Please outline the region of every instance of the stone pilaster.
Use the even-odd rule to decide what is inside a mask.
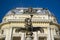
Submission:
[[[5,40],[12,40],[13,30],[13,28],[9,28],[5,29],[6,31],[6,36]]]
[[[51,40],[51,32],[50,27],[47,28],[48,30],[47,40]]]
[[[36,32],[34,32],[34,40],[38,40],[38,33]]]
[[[25,40],[26,38],[25,37],[25,33],[23,31],[21,34],[21,40]]]
[[[51,31],[51,39],[54,40],[54,32],[52,28]]]

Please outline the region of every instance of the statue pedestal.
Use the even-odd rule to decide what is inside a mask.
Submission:
[[[31,35],[28,35],[26,38],[26,40],[33,40]]]

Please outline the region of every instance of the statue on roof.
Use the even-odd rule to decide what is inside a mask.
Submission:
[[[32,8],[29,8],[28,11],[29,12],[31,13],[33,10]]]
[[[33,9],[30,7],[31,8],[27,8],[29,9],[23,13],[31,13],[29,14],[33,13]]]

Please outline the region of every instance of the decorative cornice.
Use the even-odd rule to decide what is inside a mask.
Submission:
[[[33,23],[50,23],[50,25],[54,25],[52,24],[60,26],[58,23],[54,23],[49,21],[46,21],[42,22],[44,21],[36,22],[33,21]],[[0,26],[7,24],[14,23],[25,23],[23,21],[19,22],[21,21],[11,21],[9,22],[1,23]]]

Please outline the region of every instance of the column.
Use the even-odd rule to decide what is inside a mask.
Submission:
[[[54,32],[52,28],[51,31],[51,39],[54,40]]]
[[[38,32],[34,32],[34,40],[38,40]]]
[[[12,40],[12,36],[13,30],[12,28],[7,28],[6,31],[6,36],[5,40]]]
[[[47,40],[51,40],[51,32],[50,27],[46,28],[48,29],[47,35],[48,33],[47,37]]]
[[[25,40],[25,33],[23,31],[21,34],[21,40]]]

